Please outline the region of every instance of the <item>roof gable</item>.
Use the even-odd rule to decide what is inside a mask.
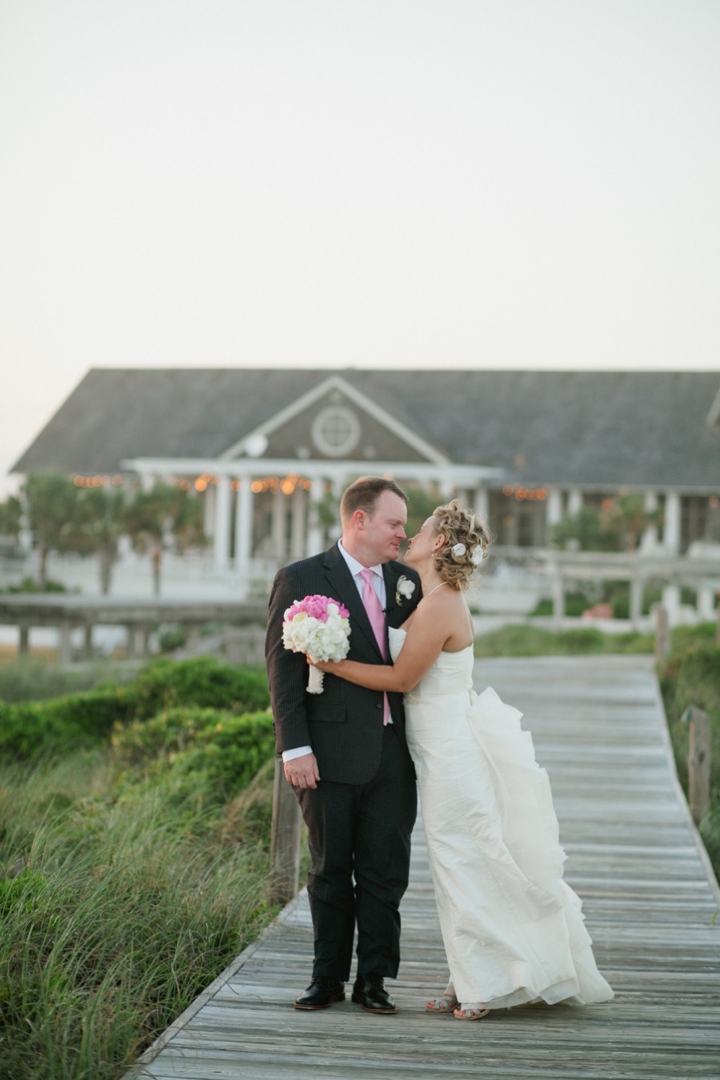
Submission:
[[[629,372],[348,369],[341,370],[248,368],[207,369],[92,369],[10,470],[23,473],[49,467],[86,474],[114,473],[129,459],[216,459],[267,424],[279,433],[284,418],[289,442],[291,418],[330,387],[343,389],[354,410],[358,409],[363,430],[379,409],[385,431],[390,423],[408,454],[412,436],[456,463],[503,469],[523,484],[582,485],[605,489],[624,485],[720,492],[720,372]],[[293,459],[299,445],[318,452],[298,438],[291,445]]]
[[[418,433],[341,376],[332,375],[269,418],[219,455],[222,460],[231,460],[241,456],[277,459],[306,458],[321,459],[445,463],[450,459]]]

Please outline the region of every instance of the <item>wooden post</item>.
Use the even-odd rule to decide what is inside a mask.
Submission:
[[[285,778],[282,759],[278,758],[275,763],[270,856],[272,872],[275,876],[275,896],[278,902],[285,904],[298,892],[300,846],[302,819],[301,811],[292,787]]]
[[[27,656],[29,651],[29,633],[30,627],[24,623],[20,623],[19,628],[19,636],[18,653],[19,657]]]
[[[720,593],[718,593],[719,600],[717,608],[717,613],[716,636],[716,642],[720,647]]]
[[[58,632],[58,662],[61,664],[69,664],[72,660],[71,625],[64,621],[60,626]]]
[[[91,660],[94,654],[93,649],[93,625],[89,623],[84,626],[84,634],[83,655],[86,660]]]
[[[683,715],[683,720],[689,723],[689,744],[688,763],[689,785],[689,805],[695,823],[699,824],[708,809],[710,789],[710,717],[702,710],[694,706],[689,706]]]
[[[631,578],[630,589],[630,618],[633,628],[637,629],[642,613],[642,605],[644,589],[644,580],[635,569]]]
[[[661,662],[669,655],[670,649],[670,634],[667,609],[661,604],[654,604],[655,628],[655,658],[657,662]]]
[[[555,624],[560,626],[565,612],[564,582],[561,570],[555,564],[553,575],[553,616]]]

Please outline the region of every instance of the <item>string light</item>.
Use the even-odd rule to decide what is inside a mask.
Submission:
[[[199,492],[203,492],[212,484],[217,484],[217,477],[210,473],[202,473],[194,482],[194,487]]]
[[[311,480],[292,474],[282,479],[275,477],[256,478],[252,481],[250,486],[253,493],[257,494],[265,492],[275,493],[280,491],[287,496],[292,494],[296,488],[300,488],[304,490],[309,491],[311,487]]]
[[[83,476],[76,474],[73,478],[73,482],[75,486],[88,488],[108,486],[111,482],[111,478],[107,475]],[[113,478],[113,483],[115,483],[115,478]],[[122,483],[122,477],[119,482]]]
[[[508,497],[514,496],[517,501],[543,501],[547,499],[548,495],[548,490],[543,487],[536,489],[525,487],[521,485],[505,485],[502,490],[504,495]]]

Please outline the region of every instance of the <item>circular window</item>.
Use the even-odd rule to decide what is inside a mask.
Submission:
[[[361,433],[361,425],[356,415],[349,409],[343,406],[333,405],[322,410],[315,419],[312,426],[312,437],[315,444],[320,451],[329,456],[340,457],[349,453],[357,446]]]

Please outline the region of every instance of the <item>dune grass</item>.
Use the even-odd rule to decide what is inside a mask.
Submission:
[[[58,762],[3,767],[0,776],[0,860],[7,874],[0,882],[0,1074],[18,1080],[108,1080],[120,1077],[143,1047],[152,1041],[258,932],[277,910],[270,905],[267,846],[272,776],[267,765],[253,783],[221,808],[207,807],[202,775],[193,794],[184,775],[181,802],[171,798],[180,780],[171,769],[149,785],[124,781],[108,752],[71,755]]]
[[[496,631],[478,636],[475,640],[475,656],[480,657],[511,657],[553,655],[578,655],[632,653],[653,653],[654,636],[631,632],[616,634],[607,634],[595,628],[552,631],[524,624],[506,626]]]
[[[658,671],[680,781],[687,795],[688,791],[687,759],[689,746],[689,726],[681,719],[688,705],[695,705],[709,714],[711,723],[711,768],[709,809],[698,827],[716,873],[720,879],[720,647],[715,642],[715,625],[710,623],[698,628],[674,632],[671,654]]]
[[[268,854],[272,803],[272,724],[268,711],[265,673],[204,660],[154,664],[128,687],[111,686],[47,701],[1,705],[0,802],[0,1077],[15,1080],[118,1080],[137,1057],[228,964],[275,914]]]

